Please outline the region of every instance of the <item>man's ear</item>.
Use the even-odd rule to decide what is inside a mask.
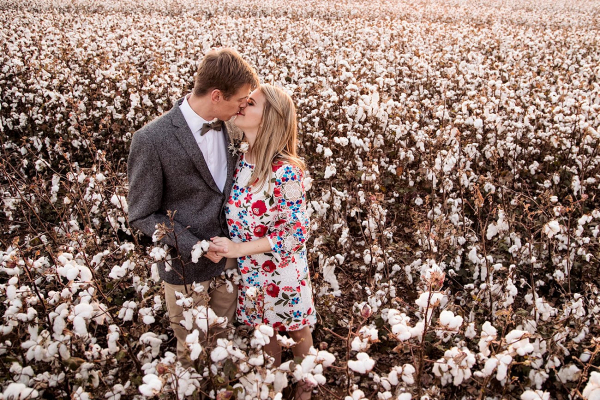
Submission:
[[[223,99],[223,95],[221,91],[218,89],[214,89],[211,93],[211,101],[214,102],[219,102]]]

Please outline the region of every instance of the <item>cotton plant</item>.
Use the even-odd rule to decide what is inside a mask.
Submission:
[[[472,369],[476,362],[475,354],[465,347],[462,348],[454,347],[446,351],[443,358],[437,360],[433,367],[433,373],[440,378],[443,386],[451,382],[454,386],[458,386],[469,379],[472,375]]]
[[[482,355],[482,360],[486,360],[483,369],[475,372],[474,375],[478,377],[486,377],[491,376],[496,371],[495,378],[503,384],[506,382],[508,371],[515,358],[519,356],[526,356],[534,351],[534,347],[529,340],[530,335],[526,332],[515,329],[509,332],[502,340],[503,350],[488,357]]]
[[[594,362],[593,343],[598,323],[598,287],[587,281],[599,244],[597,193],[599,125],[595,15],[597,4],[593,1],[566,7],[546,0],[532,8],[492,1],[494,22],[488,25],[487,5],[410,4],[409,8],[378,1],[361,8],[349,3],[334,9],[319,1],[298,0],[293,7],[282,7],[274,1],[180,1],[176,6],[148,1],[110,0],[104,5],[110,12],[98,20],[90,10],[98,8],[92,0],[73,2],[35,0],[26,12],[9,1],[2,15],[4,55],[0,69],[2,149],[0,211],[6,222],[0,260],[2,311],[0,353],[25,364],[35,359],[42,369],[24,389],[7,380],[2,391],[35,389],[39,396],[142,395],[136,386],[121,379],[158,362],[170,349],[164,306],[153,300],[159,290],[156,263],[166,258],[166,248],[133,241],[127,219],[125,162],[132,133],[166,111],[187,92],[199,58],[214,46],[235,46],[256,69],[261,78],[292,93],[298,110],[300,148],[312,180],[307,202],[312,213],[311,238],[306,250],[318,263],[312,277],[323,325],[354,322],[352,333],[378,326],[377,343],[362,351],[374,358],[389,342],[414,351],[430,332],[443,353],[455,347],[477,352],[474,372],[492,370],[481,382],[495,379],[500,368],[526,385],[512,396],[544,396],[549,379],[565,398],[578,387],[591,399],[595,380],[585,367]],[[459,387],[441,386],[441,376],[425,391],[405,382],[377,394],[377,398],[442,398],[451,390],[482,389],[478,379],[465,379]],[[164,382],[161,391],[176,390],[179,397],[198,388],[199,378],[171,379],[156,370],[144,385]],[[353,375],[357,385],[346,387],[349,398],[373,398],[375,371]],[[527,332],[532,351],[522,356],[504,340],[511,331]],[[400,365],[415,365],[415,373],[431,374],[438,356],[423,365],[402,352]],[[206,32],[198,43],[177,40],[192,28]],[[339,385],[347,384],[334,367],[321,375]],[[251,393],[275,397],[274,380]],[[531,364],[528,375],[510,367],[523,357]],[[231,349],[254,350],[233,334]],[[445,279],[423,278],[435,263]],[[348,343],[335,338],[326,343],[332,353]],[[235,355],[220,349],[214,355],[223,364]],[[103,379],[97,383],[91,368],[79,360],[95,365]],[[238,28],[241,19],[255,35],[243,35]],[[259,365],[239,364],[256,374],[269,360]],[[150,17],[133,20],[125,17],[134,11]],[[85,375],[91,383],[79,386],[71,384]],[[158,338],[162,343],[156,358],[152,342]],[[225,396],[228,389],[215,389],[213,396]],[[75,12],[81,24],[69,23]],[[575,32],[564,39],[563,29]],[[381,386],[389,371],[381,372]],[[247,15],[262,15],[248,22]]]

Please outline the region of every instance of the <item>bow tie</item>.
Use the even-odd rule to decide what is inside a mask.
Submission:
[[[221,131],[223,123],[224,122],[220,120],[216,120],[216,121],[209,123],[208,122],[203,124],[200,130],[200,135],[202,136],[207,132],[210,130]]]

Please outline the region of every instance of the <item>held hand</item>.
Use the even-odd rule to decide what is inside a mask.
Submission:
[[[242,256],[239,253],[239,244],[233,242],[229,239],[224,237],[214,237],[210,239],[212,240],[211,247],[212,245],[221,250],[217,251],[218,255],[228,258],[236,258]]]
[[[223,258],[225,253],[227,252],[227,248],[226,247],[218,246],[211,242],[210,241],[208,250],[204,255],[204,257],[208,258],[210,260],[215,263],[217,263]]]
[[[210,260],[214,263],[218,263],[223,257],[222,255],[217,255],[217,252],[213,251],[209,251],[203,255]]]
[[[229,243],[217,244],[212,241],[215,238],[211,238],[211,243],[210,241],[209,243],[209,247],[208,252],[212,252],[219,253],[219,257],[224,255],[220,253],[227,253],[228,251],[227,244]]]

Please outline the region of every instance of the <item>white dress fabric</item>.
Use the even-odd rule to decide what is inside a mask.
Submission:
[[[249,182],[254,166],[246,162],[243,154],[235,171],[233,187],[225,209],[231,240],[235,242],[251,241],[267,236],[271,245],[271,252],[238,258],[238,265],[242,278],[239,288],[237,315],[239,322],[253,326],[264,324],[269,325],[280,331],[294,331],[316,323],[316,317],[308,268],[305,243],[308,235],[309,221],[306,214],[305,193],[303,181],[303,172],[295,166],[281,162],[274,164],[270,178],[262,188],[250,187]]]

